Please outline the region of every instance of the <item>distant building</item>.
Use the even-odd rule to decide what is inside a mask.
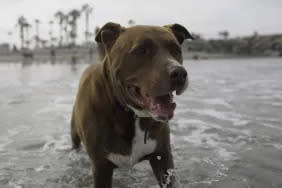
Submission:
[[[9,44],[7,43],[2,43],[4,44],[0,44],[0,54],[6,54],[10,52]]]

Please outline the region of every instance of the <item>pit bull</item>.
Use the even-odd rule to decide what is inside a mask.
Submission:
[[[71,136],[73,149],[78,149],[82,142],[92,162],[95,188],[112,188],[113,169],[121,167],[131,167],[142,160],[148,160],[161,187],[175,187],[175,176],[169,176],[169,170],[174,168],[173,160],[170,143],[170,130],[168,122],[173,116],[176,105],[173,99],[173,94],[181,95],[187,87],[188,83],[187,73],[182,64],[182,58],[181,45],[185,39],[192,39],[191,35],[186,28],[179,24],[166,25],[162,27],[152,26],[135,26],[126,28],[116,23],[109,23],[104,25],[97,34],[95,39],[98,44],[102,45],[104,53],[101,63],[89,66],[83,74],[80,82],[71,120]]]

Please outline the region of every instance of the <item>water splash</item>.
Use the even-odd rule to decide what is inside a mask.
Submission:
[[[179,177],[178,179],[175,169],[168,169],[167,171],[167,175],[165,176],[165,180],[161,187],[163,188],[167,188],[168,186],[172,185],[172,187],[176,188],[180,188],[182,187],[179,181]]]

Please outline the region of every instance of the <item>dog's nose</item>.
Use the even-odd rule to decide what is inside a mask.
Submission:
[[[185,82],[187,78],[187,71],[181,66],[175,66],[170,72],[170,78],[172,83],[179,84],[185,83]]]

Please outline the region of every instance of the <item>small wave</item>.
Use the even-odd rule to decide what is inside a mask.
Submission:
[[[217,151],[218,156],[225,161],[231,160],[235,160],[238,159],[237,154],[234,152],[227,151],[225,148],[218,148]]]
[[[262,123],[263,126],[274,129],[281,131],[282,131],[282,128],[280,127],[278,127],[268,123]]]
[[[207,122],[197,119],[189,119],[179,118],[176,122],[178,128],[183,128],[181,129],[189,127],[194,126],[198,128],[201,126],[203,126],[207,128]],[[221,126],[215,124],[209,123],[209,127],[217,128],[221,128]]]
[[[214,146],[216,144],[213,142],[222,142],[227,143],[225,142],[232,144],[244,140],[250,136],[250,131],[246,129],[239,129],[232,127],[224,127],[224,130],[221,125],[211,123],[196,119],[185,119],[181,118],[175,122],[176,127],[172,127],[173,130],[177,132],[180,131],[177,129],[184,129],[188,130],[191,134],[185,137],[185,140],[195,144],[197,145],[201,145],[205,143],[209,144]],[[247,121],[245,122],[241,122],[241,125],[245,123],[247,123]]]
[[[59,106],[62,105],[72,105],[74,101],[74,99],[73,95],[68,95],[70,96],[62,96],[58,97],[54,100],[54,104]]]
[[[16,100],[12,100],[8,102],[8,105],[17,105],[25,103],[26,101],[22,99],[18,99]]]
[[[244,126],[248,124],[249,122],[249,120],[239,119],[237,121],[236,119],[233,123],[233,125],[238,126]]]
[[[40,172],[44,171],[51,168],[50,167],[49,165],[42,165],[34,169],[36,172]]]
[[[1,141],[0,145],[0,149],[1,153],[3,151],[5,151],[5,147],[11,143],[12,143],[12,139],[11,137],[15,136],[19,133],[21,132],[21,128],[11,128],[13,129],[8,129],[8,133],[7,136],[4,136],[0,137],[0,141]]]
[[[218,105],[223,106],[230,109],[232,108],[232,106],[224,100],[220,98],[212,98],[210,99],[204,99],[200,102],[203,102],[207,104],[214,105]]]
[[[24,180],[19,180],[15,181],[11,181],[8,183],[10,187],[11,186],[13,188],[24,188]]]
[[[226,139],[230,140],[229,144],[237,143],[236,140],[246,139],[245,138],[249,136],[244,134],[245,135],[231,134],[228,130],[228,133],[224,132],[226,131],[221,131],[222,127],[218,125],[202,121],[203,120],[193,119],[179,119],[176,124],[177,126],[181,128],[185,128],[190,127],[191,133],[187,135],[181,137],[184,141],[188,142],[198,147],[209,148],[213,148],[213,149],[219,158],[225,161],[226,160],[233,160],[237,158],[236,153],[228,151],[227,150],[226,148],[222,147],[222,144],[226,144]],[[193,128],[191,131],[191,126],[193,126]],[[174,137],[172,137],[173,141]]]
[[[239,114],[235,112],[229,111],[222,112],[224,111],[218,111],[210,108],[202,109],[197,109],[185,108],[187,109],[183,109],[177,114],[181,115],[184,114],[188,112],[191,113],[195,113],[201,116],[207,116],[220,120],[224,121],[228,121],[232,122],[232,125],[239,126],[243,126],[250,122],[247,121],[249,120],[243,119],[243,117]]]
[[[282,150],[282,144],[278,143],[274,143],[273,146],[274,147],[279,150]]]
[[[45,142],[43,141],[36,141],[36,143],[33,143],[25,145],[22,147],[20,148],[23,150],[29,151],[32,150],[36,150],[43,147],[45,144]]]
[[[14,129],[9,129],[8,132],[8,137],[12,137],[18,134],[20,131],[18,128],[12,128]]]
[[[272,102],[271,105],[275,107],[282,107],[282,102]]]
[[[53,103],[55,104],[49,104],[48,106],[41,109],[37,111],[35,115],[40,115],[50,113],[60,113],[58,114],[70,113],[72,110],[72,104],[59,104]]]
[[[73,105],[73,100],[71,96],[67,97],[56,97],[58,98],[54,99],[54,102],[50,103],[46,106],[45,107],[40,109],[32,115],[35,117],[39,116],[43,116],[53,114],[56,116],[58,116],[63,119],[66,123],[68,123],[70,122]]]
[[[46,142],[42,148],[42,151],[46,152],[47,151],[70,151],[71,149],[70,140],[70,136],[68,135],[63,135],[58,139],[53,138],[55,137],[49,136],[48,136],[45,138]]]

